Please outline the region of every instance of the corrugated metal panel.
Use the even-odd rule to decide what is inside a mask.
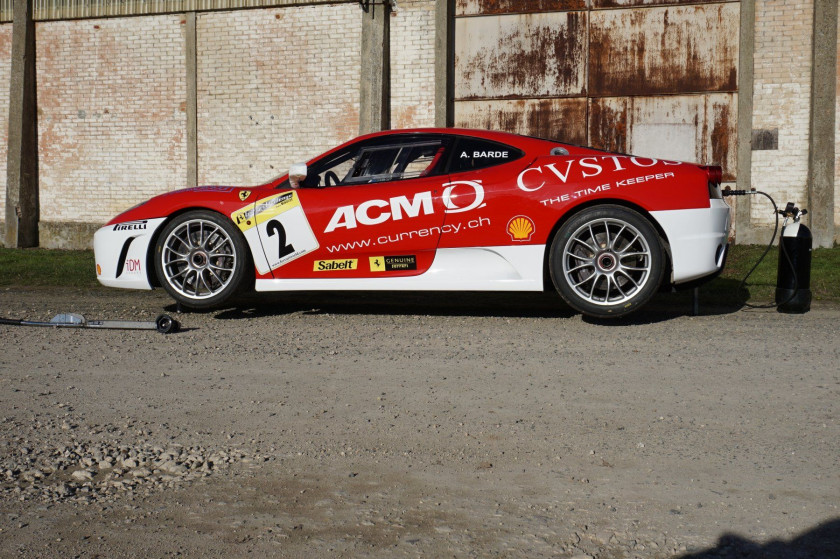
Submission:
[[[590,143],[593,147],[645,156],[691,161],[706,164],[720,164],[723,168],[724,180],[731,181],[735,178],[737,142],[737,93],[714,93],[713,94],[668,96],[601,98],[591,99],[589,114]]]
[[[355,3],[359,0],[35,0],[35,10],[34,19],[39,20],[50,20],[111,17],[199,11],[228,10],[242,8],[269,7],[309,4],[319,4]],[[13,0],[0,0],[0,22],[9,22],[13,18]]]
[[[554,12],[550,13],[464,18],[457,19],[455,26],[455,63],[456,71],[455,100],[486,98],[553,97],[585,95],[587,12]]]
[[[455,126],[460,127],[500,130],[558,140],[583,145],[586,141],[586,98],[522,100],[460,101],[455,103]]]
[[[587,8],[587,0],[456,0],[456,7],[455,12],[457,16],[470,15],[491,15],[521,13],[532,13],[571,10],[579,10]]]
[[[610,8],[624,8],[654,6],[677,5],[703,4],[708,3],[737,2],[741,0],[590,0],[593,9]]]
[[[590,49],[590,95],[597,96],[646,95],[677,92],[737,91],[739,17],[740,4],[706,5],[660,8],[595,11],[591,12]]]

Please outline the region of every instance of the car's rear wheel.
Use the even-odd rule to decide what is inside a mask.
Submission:
[[[227,218],[213,212],[200,210],[188,212],[175,218],[163,228],[156,245],[155,266],[160,283],[175,300],[190,308],[203,309],[219,305],[238,292],[243,285],[247,274],[247,245],[241,233]]]
[[[602,205],[586,209],[575,215],[558,230],[552,243],[549,259],[550,274],[557,290],[569,305],[586,315],[601,318],[623,316],[637,309],[649,301],[658,289],[663,276],[665,259],[663,245],[657,232],[648,220],[633,210],[616,205]]]

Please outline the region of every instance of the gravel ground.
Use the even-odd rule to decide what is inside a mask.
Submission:
[[[181,333],[0,326],[0,417],[0,557],[386,557],[537,557],[584,558],[840,557],[840,387],[840,307],[815,304],[807,315],[781,315],[771,311],[704,307],[702,316],[690,316],[687,297],[661,294],[652,306],[627,320],[605,324],[584,320],[550,296],[333,294],[246,299],[230,310],[176,315],[183,325]],[[9,289],[0,292],[0,316],[44,321],[61,312],[79,312],[90,318],[153,320],[158,313],[175,311],[163,292],[124,292],[115,290]]]

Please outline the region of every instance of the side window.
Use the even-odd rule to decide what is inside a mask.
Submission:
[[[362,148],[353,166],[341,182],[343,184],[351,184],[370,183],[399,180],[403,180],[433,175],[443,155],[444,147],[440,141],[429,141],[394,145],[373,146]]]
[[[453,141],[449,136],[426,135],[409,137],[387,136],[353,144],[314,163],[309,166],[306,178],[299,182],[302,188],[312,188],[372,183],[409,179],[436,175],[443,172],[446,161],[445,153]],[[289,188],[288,179],[277,188]]]
[[[520,150],[506,145],[487,140],[473,138],[461,137],[455,147],[455,150],[451,159],[450,172],[454,173],[471,170],[476,170],[498,165],[519,159],[524,154]]]
[[[311,188],[327,186],[334,186],[342,183],[342,179],[350,172],[357,162],[360,152],[358,146],[353,146],[352,148],[344,150],[334,155],[327,160],[319,162],[308,169],[307,177],[300,183],[302,188]]]

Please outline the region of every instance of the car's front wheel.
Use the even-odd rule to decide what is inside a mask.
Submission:
[[[586,315],[600,318],[624,316],[645,304],[657,291],[663,276],[665,259],[663,245],[657,232],[647,219],[631,209],[613,205],[603,205],[586,209],[575,215],[558,230],[551,245],[549,260],[550,273],[556,289],[569,305]]]
[[[232,222],[214,212],[200,210],[187,212],[170,221],[163,229],[156,244],[155,267],[160,283],[175,300],[190,308],[203,309],[219,305],[238,292],[244,284],[247,273],[247,249],[245,240]]]

